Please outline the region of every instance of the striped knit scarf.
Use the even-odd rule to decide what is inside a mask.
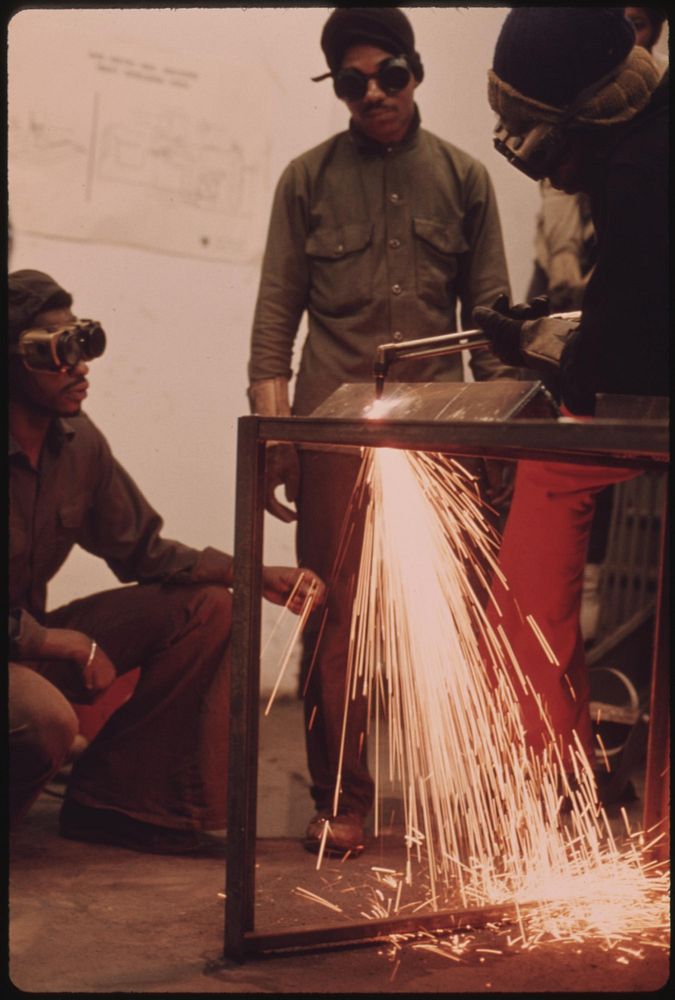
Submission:
[[[615,68],[612,73],[581,93],[572,104],[562,108],[549,105],[525,96],[496,75],[492,69],[488,71],[488,99],[491,107],[503,122],[516,130],[527,129],[536,123],[548,122],[552,124],[565,123],[580,126],[611,126],[629,121],[647,105],[661,78],[661,73],[652,56],[643,48],[634,46],[625,61]]]

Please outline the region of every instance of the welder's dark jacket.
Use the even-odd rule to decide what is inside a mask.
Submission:
[[[591,207],[597,240],[597,261],[584,298],[579,333],[562,355],[562,399],[573,413],[593,413],[595,393],[604,393],[653,396],[669,394],[669,304],[670,272],[668,263],[669,199],[669,166],[668,86],[667,73],[652,97],[650,104],[628,124],[613,128],[610,145],[599,164],[591,196]]]
[[[162,518],[153,510],[127,472],[116,461],[104,436],[84,414],[66,420],[56,419],[50,427],[37,472],[10,434],[9,446],[10,550],[9,583],[9,633],[11,658],[20,660],[36,658],[46,633],[40,621],[46,608],[47,586],[76,544],[104,560],[121,582],[217,583],[232,586],[232,557],[209,547],[201,551],[161,537]]]
[[[308,314],[308,335],[303,348],[294,401],[294,413],[305,416],[342,383],[372,380],[372,365],[377,347],[383,343],[436,335],[457,329],[456,314],[459,301],[463,328],[468,328],[474,305],[490,305],[499,293],[508,291],[508,278],[495,195],[485,167],[466,153],[419,127],[418,111],[404,141],[390,148],[371,141],[352,126],[292,161],[281,176],[274,198],[252,334],[249,380],[291,376],[293,345],[303,313]],[[399,381],[462,380],[460,354],[418,362],[398,362],[392,369],[392,378]],[[476,378],[516,376],[485,349],[473,355],[472,366]]]

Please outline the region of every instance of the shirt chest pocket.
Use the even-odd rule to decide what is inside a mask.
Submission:
[[[371,223],[353,223],[338,227],[319,227],[307,237],[305,246],[310,268],[310,300],[314,308],[323,314],[331,316],[347,316],[365,307],[372,301],[374,270],[372,247],[373,227]]]
[[[427,304],[440,308],[446,308],[453,303],[457,293],[456,282],[460,256],[468,251],[469,247],[457,221],[447,222],[414,218],[413,225],[415,240],[415,278],[418,297]]]
[[[82,495],[77,497],[62,501],[56,512],[56,526],[57,536],[72,544],[81,533],[89,505],[89,496]]]
[[[50,575],[53,575],[64,561],[75,544],[83,540],[83,532],[90,500],[89,495],[81,495],[74,498],[63,499],[57,507],[56,512],[54,538],[50,541],[45,534],[38,541],[45,552],[46,546],[51,545]]]

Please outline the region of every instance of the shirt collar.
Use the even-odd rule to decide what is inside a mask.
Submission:
[[[51,447],[57,450],[61,447],[66,440],[70,440],[76,433],[74,425],[68,420],[61,418],[55,418],[52,422],[47,432],[46,441]],[[8,455],[11,456],[22,453],[22,449],[10,431],[8,443]]]
[[[415,103],[413,117],[405,135],[400,142],[392,144],[382,144],[365,135],[350,118],[349,133],[359,152],[383,155],[391,148],[399,150],[412,148],[416,145],[421,121],[419,110]]]
[[[76,430],[74,425],[70,421],[63,418],[56,418],[50,426],[47,437],[47,443],[56,450],[59,450],[64,444],[75,436]]]

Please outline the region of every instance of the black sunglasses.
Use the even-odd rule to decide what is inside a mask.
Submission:
[[[378,66],[376,73],[372,74],[365,74],[355,68],[351,67],[339,70],[336,74],[327,73],[313,79],[314,83],[332,76],[334,89],[338,98],[350,101],[362,99],[367,91],[370,79],[376,79],[379,87],[386,95],[390,96],[400,91],[406,87],[412,75],[404,56],[386,58]]]

